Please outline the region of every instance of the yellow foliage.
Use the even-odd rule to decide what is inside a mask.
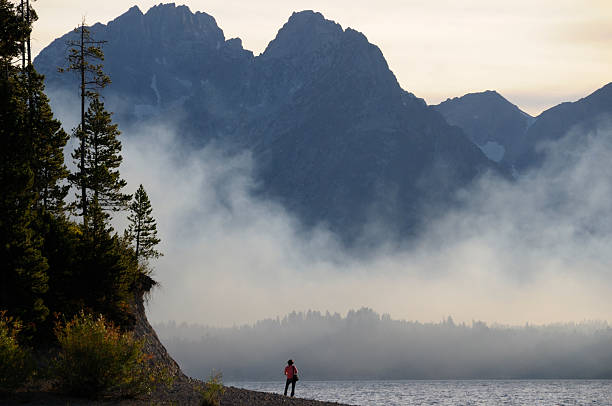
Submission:
[[[21,325],[18,321],[6,316],[6,311],[0,311],[0,392],[8,392],[17,388],[26,383],[32,375],[34,371],[32,359],[30,352],[26,349],[20,346],[17,339],[18,334],[21,329]]]
[[[143,352],[143,341],[135,339],[131,333],[122,331],[102,316],[95,316],[81,312],[70,321],[56,326],[55,332],[61,348],[60,353],[53,363],[52,372],[58,379],[60,388],[68,393],[95,397],[100,395],[128,397],[149,393],[168,376],[161,367],[151,365],[151,356]]]

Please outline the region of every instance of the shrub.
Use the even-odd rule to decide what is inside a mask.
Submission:
[[[210,377],[206,382],[205,388],[200,389],[200,393],[202,394],[203,398],[201,406],[219,406],[222,395],[226,392],[222,382],[222,373],[214,373],[214,370]]]
[[[70,394],[94,397],[104,395],[128,397],[149,393],[156,387],[167,374],[157,365],[152,365],[150,356],[144,353],[142,340],[135,339],[131,333],[121,332],[119,328],[101,316],[95,316],[81,312],[70,321],[56,326],[55,332],[60,345],[60,352],[52,364],[51,371],[56,378],[61,389]]]
[[[33,374],[34,366],[30,351],[20,346],[17,339],[17,336],[21,329],[21,324],[11,318],[7,317],[5,311],[0,311],[0,392],[6,392],[11,391],[25,384]]]

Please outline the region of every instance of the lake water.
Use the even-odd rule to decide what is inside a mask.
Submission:
[[[296,397],[330,401],[362,406],[439,405],[612,405],[612,380],[452,380],[444,381],[430,380],[380,381],[314,381],[300,380],[296,386]],[[265,392],[283,393],[284,381],[275,382],[227,382],[225,385]]]

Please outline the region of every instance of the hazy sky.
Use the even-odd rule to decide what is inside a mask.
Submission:
[[[227,38],[240,37],[246,48],[257,54],[261,53],[293,11],[311,9],[322,12],[325,17],[364,33],[370,42],[379,46],[402,87],[432,104],[471,92],[495,89],[532,116],[563,101],[574,101],[612,81],[612,2],[608,0],[460,0],[333,0],[266,0],[262,1],[216,0],[186,0],[175,4],[187,4],[193,12],[202,11],[213,15]],[[35,55],[51,41],[75,27],[84,15],[89,23],[100,22],[107,23],[136,3],[144,13],[160,0],[108,0],[101,2],[78,0],[39,0],[34,3],[40,18],[34,27],[33,43]]]

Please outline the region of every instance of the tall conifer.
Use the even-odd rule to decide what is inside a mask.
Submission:
[[[93,95],[85,116],[85,123],[84,132],[85,142],[81,143],[72,155],[76,162],[80,162],[81,156],[85,156],[84,165],[77,174],[71,176],[72,181],[81,188],[85,188],[87,192],[86,200],[91,202],[94,198],[103,211],[116,211],[126,209],[131,196],[120,191],[126,186],[126,181],[121,178],[118,169],[122,161],[121,150],[121,143],[117,138],[120,134],[116,124],[112,123],[111,114],[105,110],[104,104],[97,95]],[[78,203],[82,209],[83,202]]]
[[[156,222],[152,215],[152,209],[150,201],[146,192],[142,184],[141,184],[135,194],[134,199],[130,205],[130,213],[128,217],[130,224],[127,231],[127,235],[130,242],[134,244],[137,258],[147,260],[151,258],[157,258],[163,255],[155,249],[156,245],[161,241],[157,236]]]
[[[67,142],[68,136],[58,120],[54,119],[47,97],[44,93],[44,87],[43,76],[37,73],[32,66],[29,65],[27,79],[28,83],[30,124],[33,137],[34,157],[33,163],[34,179],[33,189],[37,196],[36,207],[40,210],[44,210],[57,215],[63,213],[64,199],[68,192],[69,186],[62,182],[69,176],[64,161],[63,149]]]
[[[81,209],[83,220],[83,224],[87,229],[87,212],[88,200],[85,177],[86,177],[85,168],[87,145],[87,136],[85,128],[86,124],[86,98],[99,97],[98,90],[110,83],[110,79],[103,71],[101,61],[105,60],[101,45],[106,41],[99,41],[92,38],[90,31],[85,25],[85,21],[83,21],[74,31],[77,35],[77,39],[69,41],[67,45],[71,47],[69,51],[67,67],[60,69],[61,72],[72,71],[79,73],[80,106],[81,114],[81,120],[80,124],[75,131],[75,136],[80,140],[79,154],[77,164],[80,171],[76,174],[82,178],[78,183],[80,187],[79,203],[76,205]]]

